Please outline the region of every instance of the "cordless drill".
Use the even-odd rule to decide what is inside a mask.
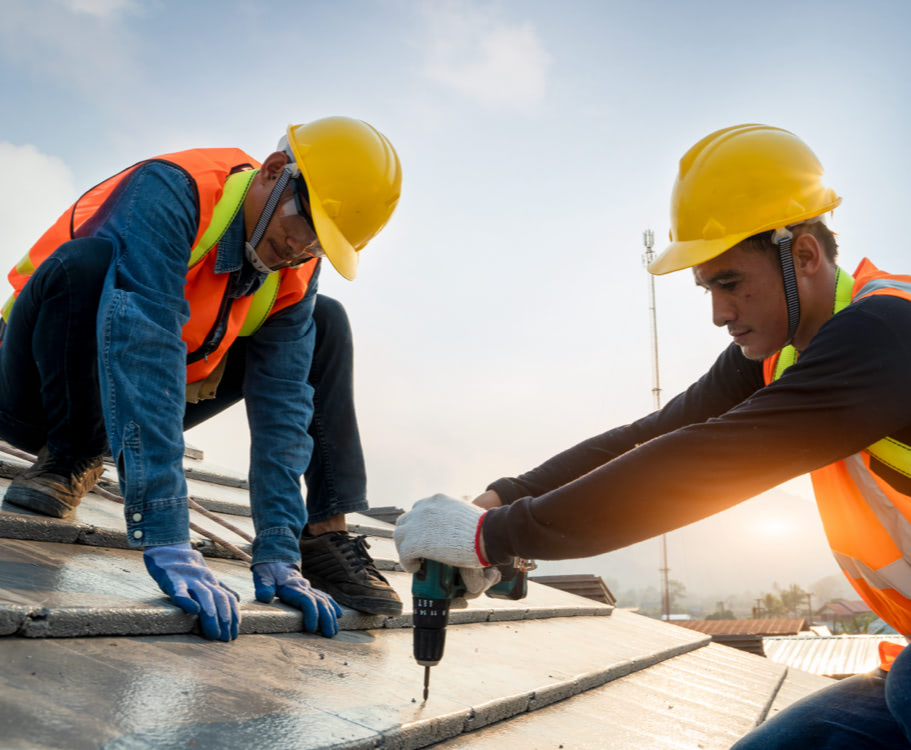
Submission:
[[[467,591],[457,568],[434,561],[425,559],[413,577],[412,587],[413,601],[413,654],[418,664],[425,667],[423,701],[428,700],[430,667],[438,664],[443,656],[450,604],[453,599],[464,596]],[[524,598],[527,593],[527,571],[535,566],[530,561],[516,560],[516,564],[497,566],[501,573],[501,581],[486,591],[489,597],[516,600]]]

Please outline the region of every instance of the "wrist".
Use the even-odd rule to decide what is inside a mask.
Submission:
[[[490,565],[487,558],[482,531],[483,523],[487,514],[485,511],[480,517],[478,521],[475,533],[475,553],[483,567],[489,567]]]

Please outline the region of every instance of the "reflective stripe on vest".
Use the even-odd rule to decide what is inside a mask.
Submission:
[[[250,186],[259,170],[246,170],[230,175],[226,180],[222,197],[213,209],[212,219],[192,251],[188,265],[191,268],[203,260],[206,256],[217,244],[233,222],[245,199]],[[280,273],[276,271],[268,275],[258,290],[254,293],[252,301],[238,336],[249,336],[256,332],[268,317],[277,296],[280,279]]]
[[[838,312],[848,306],[852,299],[854,280],[850,275],[841,268],[837,268],[836,275],[836,290],[833,314]],[[796,362],[798,355],[797,350],[790,344],[782,349],[775,357],[774,370],[771,380],[777,380],[787,368]]]
[[[833,550],[833,553],[841,568],[853,578],[862,578],[875,589],[893,589],[907,598],[911,599],[911,529],[911,523],[905,518],[877,484],[872,475],[867,468],[860,454],[855,454],[843,460],[850,477],[883,528],[898,548],[902,557],[889,564],[874,570],[863,561]]]

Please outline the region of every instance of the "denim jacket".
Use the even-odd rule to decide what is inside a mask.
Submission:
[[[134,546],[155,546],[189,541],[188,496],[183,468],[186,348],[180,333],[190,314],[183,290],[191,247],[198,228],[197,197],[187,175],[180,168],[154,161],[141,167],[118,187],[92,220],[81,228],[79,235],[108,239],[115,248],[100,301],[97,322],[99,383],[109,442],[118,467],[129,542]],[[256,533],[252,562],[299,561],[298,540],[307,519],[299,481],[311,457],[312,441],[306,432],[313,415],[313,391],[307,380],[316,336],[312,315],[317,286],[316,272],[304,299],[268,319],[248,341],[244,388],[247,416],[251,432],[250,495]],[[252,294],[264,279],[245,261],[243,211],[239,212],[220,242],[214,272],[234,274],[230,286],[237,296]]]

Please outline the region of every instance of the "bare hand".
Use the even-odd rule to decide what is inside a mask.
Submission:
[[[496,492],[492,490],[487,490],[473,500],[473,504],[485,509],[489,509],[503,506],[502,505],[502,501]]]

